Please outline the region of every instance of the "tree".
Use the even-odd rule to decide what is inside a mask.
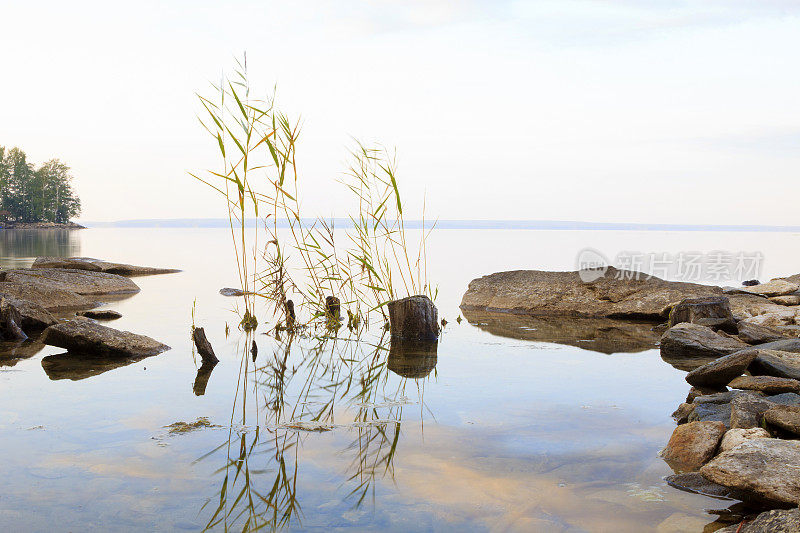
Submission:
[[[18,148],[7,150],[0,145],[0,210],[7,212],[7,219],[18,222],[48,222],[65,223],[71,218],[80,214],[81,207],[79,198],[75,194],[71,186],[72,177],[67,166],[56,158],[48,161],[36,169],[27,161],[26,154]]]

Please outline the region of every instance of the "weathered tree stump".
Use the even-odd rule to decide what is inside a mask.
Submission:
[[[286,328],[292,328],[296,321],[296,316],[295,311],[294,304],[292,300],[287,300],[284,305],[285,309],[286,319]]]
[[[198,352],[202,359],[204,365],[207,362],[214,364],[218,363],[219,361],[215,354],[212,346],[207,339],[203,327],[199,328],[195,328],[193,332],[193,339]]]
[[[437,364],[438,340],[403,340],[392,337],[387,364],[389,370],[402,377],[413,379],[418,379],[427,377]]]
[[[3,298],[0,301],[0,338],[10,340],[27,340],[28,336],[23,332],[19,325],[22,323],[22,318],[18,310],[6,299]]]
[[[426,296],[418,295],[396,300],[388,303],[388,307],[390,322],[390,329],[392,337],[408,340],[436,340],[439,334],[438,311],[432,301]]]
[[[723,296],[712,296],[714,297],[692,298],[684,299],[673,307],[670,312],[668,326],[671,327],[679,323],[692,323],[723,330],[733,334],[737,333],[736,322],[733,317],[729,300]]]

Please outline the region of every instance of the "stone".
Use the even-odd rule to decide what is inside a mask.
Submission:
[[[742,375],[755,358],[758,356],[758,350],[752,349],[745,349],[719,358],[688,373],[685,378],[688,383],[694,386],[711,387],[721,387],[726,385],[735,378]]]
[[[671,486],[684,491],[716,498],[735,499],[742,499],[747,497],[746,493],[714,483],[706,479],[698,472],[684,472],[667,476],[663,479]]]
[[[800,381],[793,379],[769,376],[740,376],[731,381],[728,385],[732,388],[747,390],[753,390],[762,392],[766,394],[777,394],[787,392],[800,392]]]
[[[800,394],[794,393],[782,393],[764,397],[766,399],[774,404],[781,405],[796,406],[800,406]]]
[[[769,300],[777,304],[787,306],[795,306],[800,305],[800,295],[794,294],[790,294],[788,295],[771,297]]]
[[[726,428],[730,428],[731,408],[731,403],[725,403],[721,404],[709,403],[707,404],[697,404],[688,418],[688,422],[721,422]]]
[[[772,302],[766,297],[753,294],[727,294],[730,303],[733,316],[738,321],[749,319],[754,319],[759,316],[773,314],[793,316],[797,313],[796,309],[789,308]]]
[[[548,316],[629,318],[659,320],[667,317],[672,306],[684,299],[723,295],[720,287],[678,282],[671,282],[637,272],[620,270],[612,267],[596,271],[551,272],[530,270],[523,270],[495,273],[471,281],[461,303],[461,310],[506,311],[518,314]]]
[[[226,287],[219,290],[219,294],[223,296],[230,297],[236,297],[243,296],[246,294],[244,290],[234,288],[230,288]]]
[[[81,320],[72,320],[50,326],[44,331],[40,340],[45,344],[67,349],[70,353],[113,357],[144,357],[158,354],[171,348],[149,337],[115,329],[89,321]]]
[[[693,323],[730,331],[737,332],[736,325],[732,313],[729,300],[723,296],[711,296],[702,298],[687,298],[673,306],[669,314],[668,327],[672,327],[680,323]]]
[[[746,520],[718,530],[717,533],[795,533],[800,531],[800,509],[773,509],[761,513],[752,520]]]
[[[0,297],[13,298],[31,303],[50,311],[85,308],[91,307],[95,304],[93,300],[71,291],[62,290],[46,284],[27,284],[7,282],[3,281],[0,285]]]
[[[750,344],[760,344],[783,339],[784,337],[780,332],[774,329],[747,322],[748,321],[741,321],[737,324],[738,334],[738,338],[744,342]]]
[[[792,433],[796,435],[800,435],[800,406],[788,405],[775,405],[765,412],[764,417],[766,423]]]
[[[21,269],[6,271],[5,281],[30,286],[46,286],[87,296],[136,293],[140,291],[139,287],[128,278],[114,274],[79,270],[59,269],[51,269],[25,270]]]
[[[692,386],[687,396],[686,403],[692,403],[698,397],[709,395],[721,392],[726,392],[729,390],[725,387],[719,388],[720,389],[715,388],[697,387]]]
[[[770,438],[771,436],[769,432],[762,428],[759,427],[755,428],[750,428],[746,429],[742,428],[734,428],[727,430],[721,441],[719,449],[720,453],[731,450],[747,440],[762,438]]]
[[[752,280],[747,280],[743,282],[742,281],[742,286],[745,287],[750,287],[755,286],[760,284],[760,281],[755,279],[750,279]]]
[[[758,355],[748,368],[749,372],[754,375],[762,375],[794,379],[800,380],[800,354],[786,351],[758,349]]]
[[[0,298],[0,340],[24,341],[28,339],[26,333],[21,329],[19,325],[23,320],[18,310],[6,298]]]
[[[48,311],[43,307],[33,302],[10,297],[0,297],[0,313],[4,305],[9,305],[14,307],[19,314],[19,327],[28,334],[40,331],[53,324],[57,323],[56,318]]]
[[[195,327],[192,331],[192,335],[193,341],[201,358],[204,363],[207,362],[211,364],[215,364],[219,361],[215,354],[212,346],[208,340],[202,327]]]
[[[438,338],[439,333],[438,310],[427,296],[417,295],[389,302],[387,306],[389,314],[391,335],[395,338],[409,340],[433,340]]]
[[[660,349],[662,356],[672,358],[678,357],[685,358],[715,358],[742,350],[749,347],[746,343],[719,334],[708,327],[689,323],[682,323],[668,329],[662,337]]]
[[[712,458],[725,431],[725,425],[720,422],[691,422],[677,427],[673,433],[666,447],[661,454],[665,461],[675,470],[696,470]]]
[[[730,427],[748,429],[762,426],[763,415],[766,411],[771,408],[774,404],[764,398],[748,394],[735,397],[731,402],[731,412]]]
[[[788,338],[757,345],[756,347],[761,350],[774,350],[787,352],[800,353],[800,339],[788,339]]]
[[[110,262],[93,258],[79,257],[64,258],[46,257],[38,257],[33,263],[32,268],[37,269],[61,269],[82,270],[115,274],[123,276],[136,276],[160,274],[177,273],[182,271],[175,269],[141,266]]]
[[[102,310],[90,310],[77,312],[76,315],[88,318],[100,320],[113,320],[121,318],[123,316],[119,312],[107,309]]]
[[[784,279],[776,278],[769,282],[744,288],[748,292],[769,297],[781,296],[793,293],[800,290],[800,285]]]
[[[800,476],[798,476],[798,465],[800,465],[800,442],[770,438],[749,440],[730,450],[720,454],[702,467],[699,472],[707,479],[722,485],[746,491],[765,499],[795,505],[800,504]]]
[[[678,424],[682,424],[688,422],[689,417],[692,413],[694,411],[695,405],[691,403],[682,403],[675,412],[672,413],[671,417],[675,419]]]

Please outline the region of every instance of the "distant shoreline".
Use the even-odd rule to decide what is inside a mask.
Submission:
[[[46,222],[26,223],[7,222],[5,223],[0,222],[0,229],[85,229],[87,227],[73,222],[63,223]]]

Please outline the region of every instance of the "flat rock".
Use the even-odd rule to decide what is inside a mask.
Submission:
[[[751,521],[746,521],[726,527],[717,531],[717,533],[790,533],[800,531],[800,509],[791,509],[787,510],[777,509],[773,509],[759,514],[756,518]]]
[[[800,476],[797,469],[800,464],[800,441],[790,441],[770,438],[749,440],[730,450],[719,455],[701,468],[700,472],[706,479],[725,486],[750,492],[765,499],[796,505],[800,502]]]
[[[786,279],[777,278],[765,283],[748,287],[743,287],[743,290],[755,294],[770,297],[786,295],[793,293],[800,290],[800,285]]]
[[[720,453],[731,450],[745,441],[760,438],[770,438],[771,436],[769,432],[762,428],[758,427],[759,428],[733,428],[726,431],[720,443],[719,451]]]
[[[61,258],[51,257],[38,257],[33,263],[32,268],[37,269],[62,269],[79,270],[108,273],[124,276],[137,276],[174,273],[181,272],[180,270],[176,269],[142,266],[110,262],[98,259],[82,257]]]
[[[762,392],[766,394],[777,394],[787,392],[800,392],[800,381],[793,379],[770,376],[740,376],[731,381],[728,385],[732,388],[747,390],[753,390]]]
[[[125,277],[109,273],[64,269],[22,269],[6,271],[5,281],[26,286],[42,286],[75,293],[85,296],[138,293],[140,289],[134,282]]]
[[[738,338],[744,342],[750,344],[760,344],[780,340],[785,337],[782,333],[775,329],[747,322],[748,321],[741,321],[737,324],[738,334]]]
[[[219,290],[219,292],[222,296],[231,297],[236,297],[243,296],[246,294],[244,290],[239,289],[226,287]]]
[[[73,320],[48,327],[44,332],[41,338],[42,343],[67,349],[69,352],[88,355],[128,357],[144,357],[157,354],[169,349],[169,347],[149,337],[115,329],[85,320]]]
[[[762,375],[794,379],[800,380],[800,354],[793,352],[774,350],[758,349],[758,355],[750,365],[748,369],[752,375]]]
[[[791,339],[788,338],[757,345],[756,347],[761,350],[775,350],[787,352],[800,353],[800,339],[793,338]]]
[[[747,493],[721,485],[712,482],[706,479],[698,472],[686,472],[670,475],[664,478],[669,485],[680,490],[716,498],[738,500],[749,497]]]
[[[794,294],[790,294],[788,295],[771,297],[769,300],[777,304],[787,306],[795,306],[800,305],[800,295]]]
[[[681,323],[667,330],[662,337],[660,349],[662,356],[673,358],[677,357],[686,358],[715,358],[742,350],[750,346],[737,339],[721,335],[708,327],[687,323]]]
[[[81,295],[74,292],[56,288],[48,284],[26,284],[7,282],[4,281],[0,283],[0,296],[13,299],[26,301],[44,308],[49,311],[92,307],[94,304],[93,299]]]
[[[758,350],[752,349],[745,349],[719,358],[688,373],[685,378],[688,383],[694,386],[709,387],[721,387],[726,385],[735,378],[742,375],[755,358],[758,356]]]
[[[671,307],[683,299],[722,295],[722,288],[689,283],[671,282],[637,272],[618,270],[610,266],[604,271],[598,271],[593,277],[587,277],[585,272],[551,272],[531,270],[523,270],[495,273],[473,280],[464,295],[461,304],[461,310],[506,311],[518,314],[583,317],[637,318],[660,319],[666,318]],[[591,280],[585,283],[581,277],[582,273],[584,278]]]
[[[34,332],[40,331],[53,324],[57,323],[56,318],[48,311],[43,307],[33,302],[11,297],[4,297],[0,296],[0,314],[2,314],[2,308],[6,305],[12,305],[17,311],[21,319],[18,325],[25,333],[30,334]]]
[[[122,314],[116,311],[111,310],[107,309],[101,310],[90,310],[77,312],[76,314],[83,317],[100,320],[113,320],[121,318]]]
[[[767,423],[797,435],[800,435],[800,407],[796,406],[782,405],[778,405],[772,407],[764,413],[764,418]]]
[[[674,326],[680,323],[692,323],[736,332],[736,323],[732,314],[729,299],[723,296],[710,296],[701,298],[686,298],[673,306],[669,314],[668,327]]]
[[[775,405],[767,399],[748,394],[746,395],[741,395],[733,399],[731,403],[731,412],[730,427],[747,429],[760,427],[763,419],[764,413]]]
[[[701,467],[707,461],[712,458],[725,431],[725,425],[720,422],[691,422],[677,427],[673,433],[666,447],[662,452],[662,456],[675,470],[695,470]]]
[[[797,310],[772,302],[766,297],[753,294],[727,294],[733,315],[737,321],[751,319],[763,315],[767,315],[775,313],[780,314],[795,315]]]

